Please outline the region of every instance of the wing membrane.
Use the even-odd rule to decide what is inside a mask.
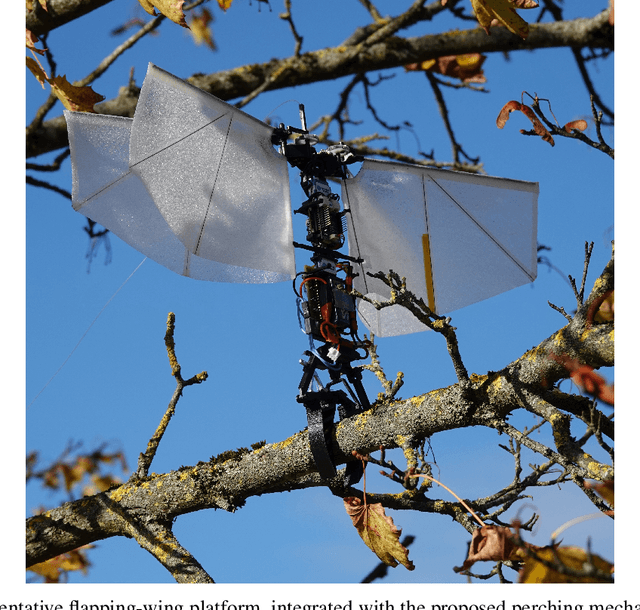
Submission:
[[[72,156],[74,208],[111,230],[135,248],[174,271],[190,277],[215,281],[263,283],[290,280],[295,274],[287,160],[273,149],[270,139],[271,127],[150,64],[133,120],[94,114],[66,112]]]
[[[534,280],[537,272],[536,234],[538,184],[429,168],[400,163],[366,160],[357,176],[343,182],[343,200],[352,212],[347,215],[350,254],[364,259],[354,283],[357,290],[374,299],[385,300],[389,298],[389,289],[380,281],[367,276],[367,272],[388,271],[392,269],[406,278],[408,288],[427,303],[438,314],[442,315],[496,295]],[[370,331],[379,336],[391,336],[426,330],[408,311],[398,306],[377,310],[367,302],[360,302],[359,312]]]

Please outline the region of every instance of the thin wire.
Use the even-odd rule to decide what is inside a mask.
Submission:
[[[594,512],[596,513],[591,513],[577,517],[565,523],[555,530],[551,535],[551,540],[553,544],[557,538],[562,532],[571,527],[584,521],[601,517],[608,516],[604,513],[600,512]]]
[[[105,309],[147,259],[147,257],[145,257],[108,300],[93,320],[81,337],[75,346],[61,365],[49,380],[32,400],[27,407],[27,411],[53,380],[57,376],[79,346]]]

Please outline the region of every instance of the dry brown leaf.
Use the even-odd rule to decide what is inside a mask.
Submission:
[[[574,129],[581,131],[585,131],[587,129],[588,125],[586,121],[582,119],[578,119],[570,122],[565,125],[564,128],[565,131],[570,132]]]
[[[590,583],[603,582],[594,575],[576,576],[562,572],[565,567],[572,571],[582,572],[586,565],[593,564],[597,569],[606,574],[613,574],[613,565],[597,555],[589,554],[582,548],[573,546],[559,547],[548,546],[538,549],[533,556],[527,556],[523,557],[524,565],[520,572],[519,582],[528,584],[537,583]],[[557,567],[549,567],[548,563]]]
[[[94,107],[95,104],[105,99],[103,96],[93,91],[90,86],[78,87],[71,84],[67,81],[66,76],[62,75],[47,80],[52,88],[52,90],[66,108],[70,110],[86,112],[95,112]]]
[[[562,364],[569,373],[572,381],[582,390],[600,400],[612,405],[614,404],[614,388],[613,384],[608,384],[605,378],[594,370],[592,367],[583,364],[578,360],[565,355],[561,356],[551,354],[550,358]]]
[[[383,506],[379,503],[362,505],[361,499],[354,497],[346,497],[344,501],[345,508],[359,534],[367,546],[387,565],[395,568],[401,562],[408,570],[412,570],[416,567],[408,558],[408,549],[399,542],[401,531],[394,524],[392,518],[385,514]]]
[[[29,29],[26,29],[26,47],[36,54],[44,55],[45,51],[44,49],[38,49],[34,46],[40,42],[37,36],[32,33]]]
[[[514,540],[513,534],[508,528],[494,525],[489,525],[478,528],[473,532],[467,558],[460,568],[455,568],[456,571],[461,571],[468,570],[476,561],[501,561],[508,560],[516,548],[516,544]]]
[[[454,78],[457,78],[466,83],[485,83],[486,79],[481,68],[486,58],[486,57],[478,53],[472,53],[470,54],[445,56],[419,63],[409,64],[405,66],[405,70],[410,71],[430,71]]]
[[[520,109],[527,118],[532,122],[535,134],[541,136],[543,140],[551,144],[552,147],[555,144],[550,132],[544,126],[537,117],[534,112],[529,106],[522,104]],[[521,130],[521,133],[524,133],[524,130]]]
[[[511,100],[504,105],[499,114],[496,120],[496,124],[498,128],[502,129],[509,118],[511,112],[515,110],[521,111],[532,122],[535,134],[541,136],[543,140],[554,146],[555,143],[551,134],[544,126],[536,116],[533,110],[528,106],[514,100]],[[520,133],[526,133],[523,129]]]
[[[496,120],[496,124],[499,129],[503,128],[509,118],[511,111],[521,110],[522,105],[519,101],[512,100],[505,104],[502,108]]]
[[[592,489],[599,495],[613,508],[614,506],[614,480],[609,480],[604,482],[592,483],[589,481],[585,481],[585,487]]]

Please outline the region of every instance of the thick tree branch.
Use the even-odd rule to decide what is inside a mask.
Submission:
[[[26,13],[26,27],[37,36],[39,37],[96,9],[111,2],[111,0],[48,0],[46,12],[40,5],[38,1],[33,3],[33,10]]]
[[[367,47],[355,46],[341,46],[310,52],[304,54],[206,75],[198,74],[187,80],[192,84],[224,100],[244,97],[268,84],[269,89],[280,89],[372,71],[395,68],[443,56],[467,53],[486,53],[561,47],[613,48],[613,29],[608,22],[608,10],[593,18],[531,25],[528,38],[523,40],[504,28],[493,28],[490,37],[480,28],[461,30],[412,38],[392,37]],[[46,122],[27,139],[27,157],[32,157],[67,146],[66,124],[63,117],[59,116]],[[133,117],[138,95],[130,88],[124,88],[117,98],[96,105],[96,111],[105,114]]]
[[[446,430],[480,425],[501,429],[525,446],[560,464],[578,480],[586,478],[604,479],[611,476],[612,470],[583,455],[567,437],[565,420],[556,423],[558,446],[552,450],[505,423],[506,417],[515,410],[526,406],[527,396],[543,395],[553,383],[569,374],[551,355],[569,354],[592,366],[612,366],[614,356],[613,323],[589,324],[586,311],[592,302],[613,286],[613,258],[596,282],[593,291],[571,322],[499,372],[472,376],[465,384],[460,383],[405,400],[383,402],[362,414],[342,421],[335,426],[330,449],[337,465],[354,459],[352,452],[368,453],[381,448],[405,447],[409,439],[418,440]],[[208,508],[220,508],[233,512],[252,496],[327,484],[317,476],[306,429],[281,442],[222,454],[216,458],[161,475],[132,480],[114,489],[61,506],[27,520],[27,565],[35,564],[87,543],[115,535],[139,536],[140,523],[169,523],[180,515]],[[456,517],[466,528],[468,518],[460,514]],[[558,408],[548,405],[556,414]]]
[[[156,523],[151,523],[142,530],[133,528],[133,536],[139,544],[143,548],[153,555],[171,574],[179,584],[211,584],[215,582],[199,563],[178,541],[169,526]]]

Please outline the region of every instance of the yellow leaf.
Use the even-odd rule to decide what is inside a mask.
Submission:
[[[114,485],[121,482],[119,478],[108,474],[103,476],[93,475],[92,479],[93,483],[97,489],[101,492],[105,491]]]
[[[59,582],[60,572],[54,562],[56,558],[31,566],[28,570],[43,577],[47,583],[52,583]]]
[[[46,74],[39,63],[30,57],[26,57],[26,65],[44,88],[44,84],[48,79]]]
[[[205,44],[214,51],[216,46],[213,40],[212,31],[208,24],[213,20],[211,13],[204,7],[200,13],[201,14],[194,14],[190,24],[190,29],[195,41],[196,45]]]
[[[598,323],[604,323],[613,321],[614,317],[614,291],[612,290],[606,297],[602,302],[593,317],[594,321]]]
[[[139,0],[139,2],[142,7],[148,14],[152,15],[156,15],[154,4],[148,0]]]
[[[182,8],[185,0],[138,0],[145,11],[153,16],[156,8],[164,15],[174,22],[186,28],[188,28]]]
[[[48,80],[51,86],[53,91],[67,109],[72,110],[86,112],[95,112],[94,105],[100,101],[104,100],[104,96],[96,93],[90,86],[80,87],[72,85],[67,81],[66,76],[62,75]]]
[[[34,9],[34,4],[33,0],[26,0],[26,9],[29,13],[30,12]],[[48,11],[47,2],[47,0],[38,0],[38,1],[42,8],[46,11]]]
[[[592,489],[599,495],[612,507],[614,507],[614,481],[612,480],[596,483],[592,483],[589,481],[585,481],[585,487]]]
[[[455,59],[458,65],[462,68],[469,71],[473,71],[479,68],[483,64],[485,57],[478,53],[471,53],[467,54],[457,55]]]
[[[368,504],[363,506],[360,499],[355,497],[346,497],[344,501],[345,508],[358,532],[365,543],[384,563],[392,567],[396,567],[400,561],[408,570],[412,570],[416,567],[408,558],[408,549],[398,542],[401,532],[394,524],[392,519],[386,515],[381,504]]]
[[[488,34],[491,26],[500,23],[506,27],[513,33],[518,35],[523,38],[527,37],[529,29],[528,23],[521,18],[516,12],[514,7],[521,8],[535,8],[537,3],[527,0],[471,0],[472,6],[479,23],[485,30]]]
[[[59,583],[62,575],[67,572],[80,570],[86,573],[87,569],[91,564],[86,557],[85,553],[88,549],[93,548],[93,545],[85,545],[76,549],[27,568],[28,571],[31,571],[43,577],[46,583]]]
[[[596,574],[586,574],[585,566],[593,565],[598,570],[608,575],[613,573],[613,565],[596,555],[590,555],[580,547],[568,546],[564,547],[544,547],[537,550],[533,556],[524,556],[524,565],[520,573],[519,582],[528,584],[535,583],[595,583],[604,581],[598,578]],[[567,573],[568,571],[577,572],[585,572],[584,576]]]
[[[225,11],[229,8],[232,3],[233,0],[217,0],[219,5],[221,9]]]

